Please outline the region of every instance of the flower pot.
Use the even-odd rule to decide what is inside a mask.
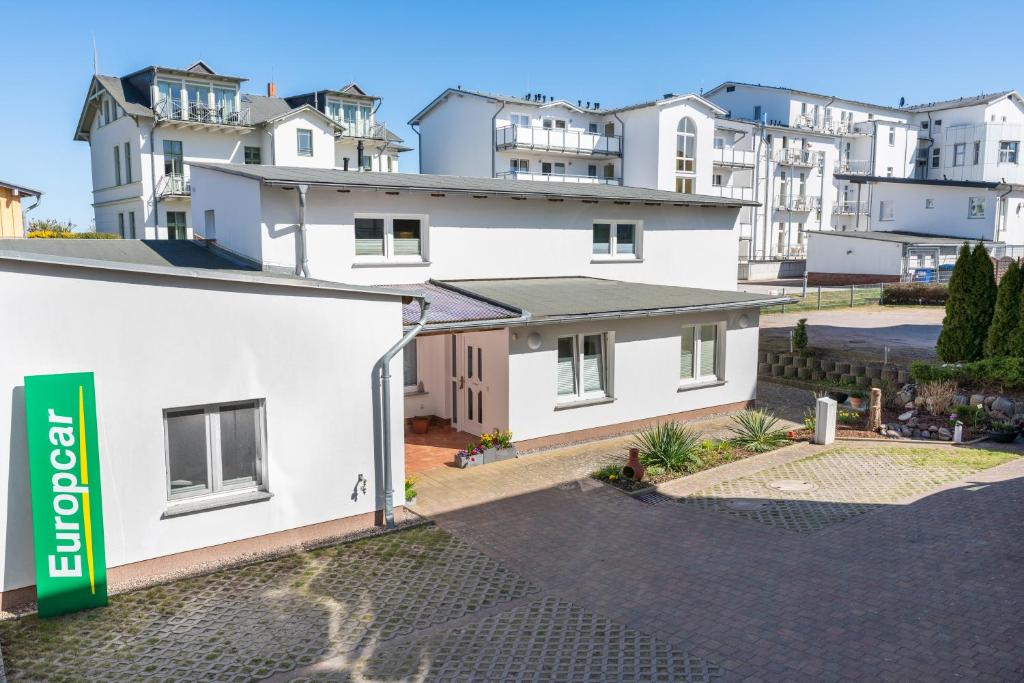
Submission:
[[[852,409],[859,410],[862,408],[864,399],[857,397],[849,396],[847,400]]]
[[[517,457],[517,452],[515,446],[510,446],[506,448],[499,448],[495,447],[484,450],[482,456],[483,460],[483,464],[488,464]]]
[[[478,453],[471,454],[457,453],[455,456],[455,463],[456,467],[463,468],[477,466],[483,464],[482,454]]]
[[[1014,441],[1019,433],[1015,430],[1009,431],[1000,431],[990,430],[988,433],[988,438],[997,443],[1010,443]]]
[[[430,422],[429,417],[421,416],[413,417],[411,421],[412,431],[415,434],[426,434],[428,431]]]
[[[830,391],[827,393],[827,397],[839,403],[845,402],[848,398],[848,394],[840,391]]]

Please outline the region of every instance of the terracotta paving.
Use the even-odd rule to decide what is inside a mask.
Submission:
[[[405,469],[407,475],[413,475],[438,467],[452,466],[455,453],[477,442],[479,438],[471,434],[446,427],[431,426],[426,434],[415,434],[407,429],[405,433]]]

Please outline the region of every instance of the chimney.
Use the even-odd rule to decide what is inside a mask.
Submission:
[[[277,93],[276,84],[273,82],[268,82],[267,87],[267,97],[276,97]]]

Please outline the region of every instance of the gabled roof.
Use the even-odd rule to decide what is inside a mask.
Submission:
[[[290,118],[301,113],[310,113],[337,129],[342,131],[346,128],[340,123],[331,118],[311,105],[305,104],[293,109],[289,109],[277,115],[265,120],[264,123],[273,123]]]
[[[291,110],[290,105],[282,98],[243,93],[241,96],[241,102],[249,104],[250,118],[252,124],[257,125],[285,114]]]
[[[188,67],[187,67],[186,71],[197,73],[201,73],[209,75],[216,75],[216,72],[207,64],[202,60],[198,60]]]
[[[97,88],[105,90],[127,115],[135,117],[143,116],[150,117],[155,116],[146,103],[148,98],[140,92],[125,78],[102,75],[96,75],[91,79],[85,103],[82,108],[73,140],[87,140],[92,113],[98,107]]]
[[[680,193],[654,189],[598,184],[584,184],[421,174],[368,172],[296,167],[190,162],[190,168],[204,168],[251,178],[268,184],[293,186],[299,184],[339,188],[437,193],[441,192],[516,197],[620,201],[630,201],[664,204],[672,206],[695,206],[729,208],[760,205],[756,202],[715,196]]]
[[[906,106],[904,109],[911,112],[924,112],[957,108],[977,105],[982,104],[990,104],[1005,97],[1011,97],[1016,99],[1021,103],[1021,95],[1014,90],[1006,90],[995,93],[984,94],[915,105]]]
[[[729,86],[737,86],[755,88],[788,92],[796,95],[809,96],[827,99],[831,99],[836,101],[895,112],[905,113],[904,109],[855,100],[838,96],[795,89],[783,86],[775,86],[732,81],[727,81],[705,92],[704,97],[710,97],[715,93]]]
[[[0,180],[0,187],[15,190],[21,195],[41,197],[43,193],[38,190]]]

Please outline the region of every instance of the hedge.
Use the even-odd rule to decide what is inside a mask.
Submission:
[[[901,283],[885,284],[882,297],[882,305],[932,305],[941,306],[945,305],[947,297],[947,286],[943,284]]]
[[[1005,389],[1024,389],[1024,358],[1012,357],[995,357],[972,362],[946,365],[937,365],[915,360],[910,366],[910,373],[915,382],[926,382],[951,380],[963,385],[974,386],[995,386]]]
[[[117,235],[108,233],[88,232],[73,232],[46,230],[35,230],[27,233],[27,238],[50,239],[119,239]]]

